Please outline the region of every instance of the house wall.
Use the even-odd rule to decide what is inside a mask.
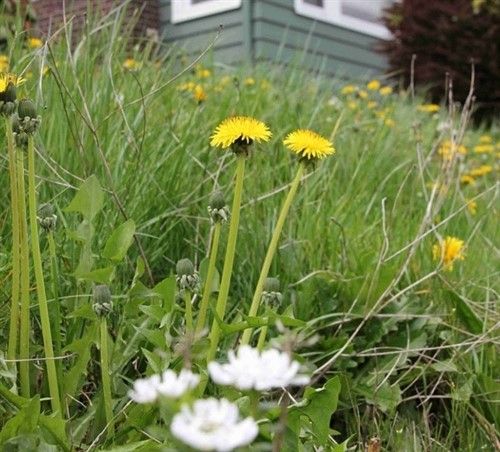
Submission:
[[[214,60],[230,64],[242,61],[242,51],[244,44],[243,8],[196,19],[176,24],[171,24],[171,0],[160,0],[160,27],[162,35],[167,43],[174,45],[186,55],[195,57],[203,51],[213,42],[213,47],[209,55],[213,55]],[[223,30],[218,39],[214,42],[218,29],[223,24]]]
[[[171,0],[160,0],[161,26],[162,34],[167,43],[172,43],[185,50],[186,54],[195,56],[205,49],[214,39],[218,27],[221,23],[225,28],[214,45],[214,60],[226,63],[249,62],[251,57],[255,60],[269,60],[279,63],[296,64],[311,70],[319,70],[325,73],[348,77],[361,77],[365,75],[383,73],[386,67],[386,61],[384,57],[375,52],[376,38],[347,29],[295,14],[293,0],[242,0],[242,7],[236,10],[175,24],[170,23]]]

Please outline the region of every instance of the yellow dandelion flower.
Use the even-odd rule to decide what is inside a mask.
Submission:
[[[391,128],[395,126],[395,122],[394,120],[390,118],[387,118],[384,120],[384,124],[389,127],[391,127]]]
[[[184,82],[177,86],[177,89],[180,91],[193,91],[196,85],[194,82],[190,81],[191,82]]]
[[[476,182],[474,177],[469,174],[465,174],[461,176],[460,181],[462,184],[467,185],[475,185]]]
[[[474,147],[474,152],[477,153],[492,153],[494,150],[494,145],[492,144],[485,143],[483,144],[479,144]]]
[[[480,165],[482,166],[473,169],[469,172],[470,176],[475,177],[480,177],[488,174],[492,172],[493,170],[492,166],[490,165]]]
[[[368,97],[368,93],[364,90],[360,90],[358,93],[358,96],[362,99],[366,99]]]
[[[354,101],[349,101],[347,105],[349,109],[353,110],[357,109],[358,105],[358,103]]]
[[[431,113],[435,113],[439,111],[440,110],[440,106],[436,104],[422,104],[417,107],[417,110],[422,112]]]
[[[211,145],[223,148],[227,148],[234,144],[250,144],[254,141],[268,141],[272,135],[266,124],[252,117],[240,116],[234,116],[226,119],[218,125],[211,137]]]
[[[193,90],[193,94],[196,101],[198,102],[202,102],[206,100],[207,99],[207,95],[205,91],[201,85],[196,85]]]
[[[0,55],[0,72],[7,72],[9,68],[9,57],[6,55]]]
[[[33,38],[29,38],[27,42],[29,48],[32,49],[32,50],[41,48],[43,46],[43,42],[42,40],[38,38],[32,37]]]
[[[12,85],[16,87],[20,85],[25,82],[25,79],[9,73],[1,73],[0,76],[0,94],[4,93],[10,85]]]
[[[436,261],[442,261],[444,269],[448,271],[453,271],[453,263],[457,260],[464,260],[463,250],[465,242],[455,237],[448,236],[442,241],[440,243],[434,244],[432,249],[433,259]]]
[[[341,90],[341,94],[343,95],[347,95],[355,93],[358,89],[355,85],[345,85]]]
[[[469,200],[467,203],[467,208],[471,215],[476,215],[477,211],[477,202],[473,200]]]
[[[209,78],[212,74],[212,72],[208,69],[202,67],[198,67],[196,70],[196,76],[199,78]]]
[[[300,129],[288,134],[283,142],[285,146],[303,158],[312,159],[321,159],[327,156],[335,153],[335,149],[330,141],[318,134],[310,130]]]
[[[457,153],[458,154],[464,155],[468,152],[465,146],[454,143],[450,140],[445,140],[438,149],[438,154],[446,161],[451,161]]]
[[[370,101],[367,103],[367,107],[370,109],[376,108],[378,106],[378,102],[374,101]]]
[[[368,90],[375,91],[379,90],[381,86],[381,84],[379,80],[374,79],[369,82],[368,82],[366,86]]]
[[[392,94],[393,90],[394,89],[390,86],[383,86],[385,87],[381,87],[379,91],[380,95],[384,96],[388,96],[388,95]]]
[[[252,86],[256,83],[254,78],[250,77],[249,77],[245,79],[243,83],[246,86]]]
[[[479,138],[479,143],[482,144],[491,144],[493,141],[492,137],[489,135],[481,135]]]
[[[142,68],[142,63],[138,61],[133,58],[127,58],[123,63],[123,68],[130,71],[136,71]]]

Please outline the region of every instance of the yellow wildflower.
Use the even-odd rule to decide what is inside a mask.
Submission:
[[[491,144],[493,141],[491,136],[489,135],[481,135],[479,138],[479,143],[482,144]]]
[[[138,61],[133,58],[127,58],[123,63],[123,68],[130,71],[136,71],[142,68],[142,63]]]
[[[198,84],[198,85],[195,86],[193,90],[193,94],[196,101],[200,103],[206,100],[207,99],[207,95],[202,86]]]
[[[241,144],[243,143],[250,144],[254,141],[268,141],[272,135],[268,127],[262,122],[252,117],[240,116],[234,116],[226,119],[218,125],[211,137],[211,145],[223,148],[227,148],[234,144]]]
[[[474,147],[474,152],[477,153],[492,153],[494,150],[494,145],[485,143],[486,144],[479,144]]]
[[[246,86],[251,86],[255,85],[255,79],[251,77],[249,77],[245,79],[243,83]]]
[[[452,271],[454,261],[459,260],[464,260],[463,250],[464,246],[464,241],[454,237],[449,236],[439,243],[433,245],[432,251],[433,255],[433,259],[436,261],[442,261],[444,269],[448,271]]]
[[[353,110],[357,109],[358,105],[359,104],[355,101],[349,101],[347,105],[349,109]]]
[[[435,113],[439,111],[440,110],[440,106],[436,104],[422,104],[417,107],[417,110],[423,112],[431,113]]]
[[[480,177],[485,175],[488,174],[493,171],[493,169],[491,165],[480,165],[482,166],[473,169],[469,172],[470,176],[475,177]]]
[[[346,95],[352,94],[356,92],[358,88],[356,86],[352,85],[345,85],[341,90],[341,94]]]
[[[210,70],[199,66],[196,70],[196,76],[199,78],[206,78],[210,77],[212,73],[211,72]]]
[[[29,48],[32,49],[32,50],[41,48],[43,46],[43,42],[42,40],[38,38],[32,37],[33,38],[28,38],[28,39],[27,43]]]
[[[381,87],[379,91],[380,95],[385,96],[392,94],[393,90],[394,89],[390,86],[383,86],[385,87]]]
[[[3,94],[7,89],[10,85],[12,85],[16,87],[24,83],[25,79],[10,73],[1,73],[0,76],[0,94]]]
[[[7,72],[9,68],[9,57],[6,55],[0,55],[0,72]]]
[[[467,208],[471,215],[476,215],[477,211],[477,202],[473,200],[469,200],[467,203]]]
[[[283,142],[285,146],[303,158],[312,159],[321,159],[327,156],[335,153],[335,149],[330,141],[318,134],[310,130],[303,129],[299,129],[288,134]]]
[[[472,176],[468,174],[465,174],[461,176],[460,181],[462,184],[467,185],[475,185],[475,178]]]
[[[364,90],[360,90],[358,93],[358,96],[362,99],[366,99],[368,97],[368,93]]]
[[[438,154],[444,159],[442,160],[448,161],[452,160],[457,153],[463,155],[467,154],[467,150],[464,145],[459,145],[456,143],[454,143],[450,140],[445,140],[438,149]]]
[[[378,106],[378,103],[375,101],[370,101],[367,103],[367,107],[370,109],[372,109]]]
[[[193,91],[196,85],[194,82],[190,81],[191,82],[186,82],[179,85],[178,85],[177,89],[180,91]]]
[[[367,89],[372,91],[376,91],[380,89],[381,85],[380,81],[379,81],[375,79],[367,83]]]
[[[391,127],[391,128],[395,126],[395,122],[394,120],[390,118],[387,118],[384,120],[384,124],[389,127]]]

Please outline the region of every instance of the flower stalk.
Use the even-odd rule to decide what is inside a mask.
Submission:
[[[33,137],[30,133],[28,137],[28,196],[30,228],[33,260],[41,324],[49,389],[51,400],[52,411],[60,416],[62,415],[61,404],[57,374],[54,357],[51,328],[45,286],[39,240],[38,221],[36,202],[35,158]]]
[[[193,315],[191,297],[191,292],[187,289],[185,289],[183,294],[185,305],[185,314],[186,328],[186,332],[191,333],[193,330]]]
[[[230,283],[233,267],[239,223],[245,168],[245,154],[237,154],[237,163],[235,187],[231,212],[231,217],[228,235],[227,245],[220,288],[216,304],[216,315],[220,319],[214,318],[210,335],[210,348],[207,357],[207,362],[212,361],[216,355],[218,344],[220,339],[221,329],[218,320],[223,321],[229,290]]]
[[[268,275],[271,264],[276,251],[281,233],[287,216],[294,198],[298,189],[304,170],[305,164],[301,162],[298,167],[297,172],[291,184],[290,189],[283,204],[264,260],[249,311],[248,316],[255,316],[257,313],[259,308],[266,279]],[[249,328],[244,331],[239,345],[248,345],[252,334],[252,328]],[[267,334],[267,328],[266,331],[262,334]]]
[[[221,227],[221,223],[217,222],[214,227],[211,246],[209,262],[206,277],[205,284],[199,310],[196,329],[196,333],[200,333],[203,329],[205,325],[208,309],[212,288],[212,284],[215,273],[218,250],[220,238]]]
[[[106,423],[107,423],[107,434],[108,438],[113,437],[114,428],[114,424],[112,404],[111,387],[109,364],[109,355],[108,332],[107,319],[104,314],[100,319],[100,355],[101,377],[102,381],[104,406]]]

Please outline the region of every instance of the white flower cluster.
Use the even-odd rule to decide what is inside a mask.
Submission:
[[[188,391],[194,388],[198,385],[200,379],[199,375],[193,374],[190,370],[184,369],[178,375],[173,371],[169,369],[160,375],[153,375],[150,377],[136,380],[133,386],[133,390],[129,391],[129,397],[137,403],[151,403],[156,401],[159,397],[163,396],[169,398],[176,399],[182,396]]]
[[[273,349],[267,350],[262,352],[249,346],[241,346],[236,354],[234,351],[229,351],[228,356],[229,363],[224,364],[220,364],[216,362],[209,363],[208,370],[211,377],[214,382],[221,385],[231,385],[241,390],[268,390],[276,388],[283,388],[292,385],[304,385],[309,383],[310,379],[307,375],[300,374],[300,364],[296,361],[292,361],[288,353]]]
[[[174,416],[171,426],[171,432],[179,440],[198,450],[205,451],[216,451],[225,452],[250,444],[258,434],[258,427],[255,421],[249,417],[240,421],[238,407],[225,399],[218,400],[213,398],[198,400],[191,406],[184,405],[179,413]]]

